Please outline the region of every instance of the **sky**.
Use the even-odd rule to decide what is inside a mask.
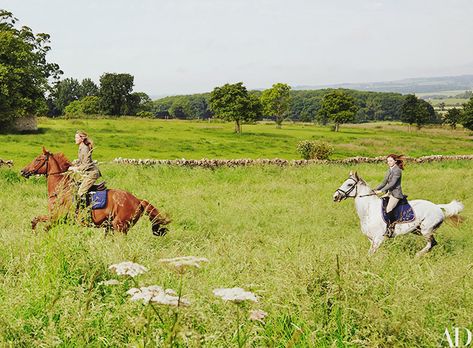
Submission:
[[[0,7],[11,12],[20,20],[17,24],[29,26],[35,33],[44,32],[51,35],[51,50],[48,54],[48,60],[58,64],[64,72],[63,78],[90,78],[98,83],[103,73],[128,73],[134,76],[134,92],[144,92],[151,96],[200,93],[211,91],[214,87],[242,81],[248,89],[264,89],[279,81],[294,86],[305,86],[386,81],[415,77],[431,77],[468,74],[473,74],[473,46],[470,41],[473,33],[473,1],[469,0],[265,0],[50,0],[0,0]]]

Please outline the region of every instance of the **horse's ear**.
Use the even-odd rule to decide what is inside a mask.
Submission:
[[[355,171],[354,174],[353,174],[356,180],[359,180],[359,177],[357,171]]]
[[[353,176],[354,175],[353,171],[350,171],[349,176]]]
[[[43,154],[50,154],[50,153],[43,145],[42,150]]]

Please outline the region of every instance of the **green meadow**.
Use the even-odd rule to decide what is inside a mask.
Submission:
[[[415,258],[415,253],[426,244],[420,236],[408,235],[386,241],[374,256],[367,257],[369,242],[361,233],[353,201],[332,202],[332,195],[352,170],[356,170],[372,187],[382,180],[386,167],[382,164],[338,165],[314,165],[303,167],[264,166],[208,169],[159,166],[141,167],[109,163],[116,157],[171,159],[178,158],[299,158],[294,148],[299,140],[322,139],[331,142],[335,149],[334,158],[357,156],[378,156],[397,151],[412,156],[439,154],[473,154],[471,135],[466,131],[435,128],[409,131],[401,124],[344,125],[338,134],[326,127],[286,124],[279,130],[272,124],[245,125],[241,136],[232,134],[232,124],[128,119],[74,120],[41,119],[39,134],[0,135],[0,158],[15,160],[14,168],[0,168],[0,346],[26,347],[317,347],[447,347],[445,328],[453,334],[454,327],[473,329],[473,260],[472,217],[473,164],[470,160],[423,164],[408,164],[403,177],[403,189],[410,199],[425,199],[442,204],[457,198],[464,203],[463,223],[445,222],[435,234],[439,245],[423,258]],[[87,130],[96,142],[95,158],[102,162],[101,169],[109,187],[125,189],[150,202],[172,218],[169,234],[163,237],[153,237],[148,217],[143,216],[127,235],[117,234],[105,235],[102,230],[61,221],[48,232],[40,230],[34,235],[30,228],[30,218],[47,212],[46,178],[42,177],[22,178],[17,172],[45,147],[54,152],[63,152],[72,160],[78,150],[72,141],[77,128]],[[157,313],[148,305],[131,301],[127,292],[131,287],[154,285],[177,290],[182,280],[182,295],[192,303],[182,308],[155,306]],[[208,258],[209,262],[180,276],[160,263],[159,259],[188,255]],[[212,293],[214,288],[241,287],[257,295],[258,303],[246,302],[239,305],[223,301]],[[132,279],[114,274],[107,267],[123,261],[132,261],[148,267],[149,271]],[[262,309],[268,314],[261,322],[248,320],[249,311]],[[110,287],[100,283],[114,278],[121,283]]]
[[[377,123],[357,125],[341,125],[341,132],[333,132],[329,126],[319,126],[311,124],[284,124],[282,129],[277,129],[274,123],[262,123],[243,126],[243,135],[234,135],[232,123],[137,119],[136,118],[71,120],[42,118],[39,122],[39,134],[11,135],[0,134],[0,159],[12,159],[20,165],[30,162],[39,152],[43,145],[53,152],[64,152],[70,159],[77,155],[77,148],[73,141],[76,129],[86,130],[96,143],[94,158],[100,161],[110,161],[117,157],[136,158],[171,159],[183,158],[190,159],[213,158],[225,159],[244,158],[269,158],[300,159],[296,149],[297,143],[302,140],[323,140],[333,145],[334,153],[331,158],[336,159],[357,156],[378,156],[393,152],[415,157],[436,154],[473,154],[472,133],[462,129],[452,130],[448,128],[424,128],[418,130],[399,123]]]

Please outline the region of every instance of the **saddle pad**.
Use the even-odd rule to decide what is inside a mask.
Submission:
[[[105,207],[107,203],[107,194],[108,190],[104,190],[106,191],[95,191],[89,192],[89,195],[90,201],[92,205],[92,209],[101,209]]]
[[[404,223],[411,222],[415,220],[415,215],[414,211],[411,206],[406,199],[402,199],[394,209],[394,215],[396,219],[396,223]],[[382,199],[382,216],[386,224],[388,219],[386,212],[386,208],[389,198],[386,197]]]

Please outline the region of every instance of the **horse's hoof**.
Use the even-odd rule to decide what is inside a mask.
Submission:
[[[153,235],[156,236],[163,236],[167,234],[168,230],[167,228],[163,227],[156,229],[155,231],[153,228]]]

